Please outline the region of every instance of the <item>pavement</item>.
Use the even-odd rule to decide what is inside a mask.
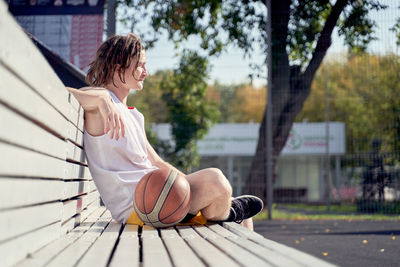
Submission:
[[[350,267],[370,267],[374,266],[385,267],[400,266],[400,221],[374,221],[366,220],[362,221],[356,220],[319,220],[297,221],[275,220],[270,221],[266,220],[254,221],[254,230],[260,234],[267,238],[297,249],[339,266]]]

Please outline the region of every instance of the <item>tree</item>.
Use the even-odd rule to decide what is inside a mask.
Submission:
[[[192,51],[185,51],[182,56],[180,62],[179,67],[172,72],[164,72],[160,85],[162,89],[162,98],[166,106],[167,112],[167,120],[171,125],[171,132],[174,142],[173,146],[164,144],[162,154],[167,157],[169,161],[177,167],[189,172],[192,165],[198,165],[199,157],[197,151],[197,140],[201,139],[208,131],[213,124],[218,121],[218,112],[214,105],[205,101],[205,97],[207,86],[206,80],[209,70],[208,61],[203,57]]]
[[[374,39],[374,32],[375,22],[368,17],[370,11],[386,8],[377,0],[339,0],[335,1],[325,0],[281,0],[271,2],[272,15],[271,20],[272,36],[272,93],[273,113],[272,118],[273,146],[273,158],[275,163],[286,141],[296,115],[301,111],[304,102],[309,95],[312,81],[317,70],[331,44],[331,35],[336,26],[340,35],[345,37],[346,44],[355,52],[364,51],[370,41]],[[147,0],[143,1],[127,0],[126,4],[144,12],[136,11],[137,17],[132,20],[133,26],[146,13],[154,32],[147,36],[149,45],[155,42],[163,29],[167,31],[169,38],[178,44],[194,35],[200,37],[200,46],[211,55],[218,55],[226,45],[233,44],[242,49],[245,55],[249,55],[253,50],[253,46],[256,42],[262,49],[266,49],[266,0],[260,1],[237,1],[231,0],[221,1]],[[257,149],[247,181],[247,187],[245,191],[264,197],[265,187],[264,177],[265,159],[265,119],[261,125]]]
[[[296,121],[306,120],[313,122],[325,121],[325,109],[326,85],[329,89],[329,117],[331,121],[340,121],[346,124],[346,150],[348,154],[367,154],[371,149],[370,145],[373,141],[378,139],[382,141],[382,149],[388,154],[387,161],[395,163],[400,161],[398,153],[394,153],[400,150],[399,122],[400,118],[400,101],[397,97],[400,93],[400,56],[392,54],[382,55],[359,54],[354,56],[342,56],[342,61],[328,61],[322,64],[314,79],[310,96],[305,103],[303,109],[297,117]],[[360,166],[368,163],[359,161]]]
[[[162,81],[164,77],[168,75],[167,71],[157,71],[156,73],[147,77],[144,84],[144,89],[139,92],[135,91],[128,96],[127,103],[128,106],[136,107],[143,114],[146,119],[146,122],[151,123],[163,123],[167,122],[167,116],[168,112],[166,106],[166,105],[162,99],[163,90],[160,87]],[[172,71],[170,71],[172,75]]]
[[[398,18],[395,24],[391,29],[394,33],[395,32],[397,40],[397,45],[400,45],[400,18]],[[400,5],[398,8],[400,9]]]
[[[196,141],[204,136],[212,125],[218,120],[219,113],[214,103],[210,102],[206,99],[207,84],[206,81],[209,71],[208,62],[206,58],[199,56],[196,52],[186,51],[181,56],[179,67],[174,70],[161,70],[146,78],[143,91],[138,92],[134,92],[129,95],[127,102],[128,106],[134,106],[140,110],[144,115],[146,119],[146,133],[149,141],[157,151],[176,167],[186,171],[197,164],[199,159],[196,148]],[[150,123],[170,123],[172,127],[172,136],[173,142],[161,140],[155,136],[150,127]]]
[[[265,88],[255,88],[247,84],[225,85],[216,82],[212,85],[209,85],[207,92],[207,99],[216,103],[220,113],[220,117],[219,122],[224,123],[247,122],[260,122],[262,118],[263,110],[265,106]]]
[[[239,104],[235,108],[240,115],[238,121],[239,122],[255,122],[260,123],[263,118],[264,109],[266,105],[266,87],[257,88],[253,88],[255,87],[248,85],[246,86],[237,88],[235,92],[236,98],[240,100]]]

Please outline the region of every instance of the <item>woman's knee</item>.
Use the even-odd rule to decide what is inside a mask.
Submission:
[[[209,168],[208,171],[212,173],[212,175],[210,175],[212,186],[212,187],[216,192],[228,197],[231,197],[232,193],[232,189],[231,185],[228,180],[220,169],[216,168]]]

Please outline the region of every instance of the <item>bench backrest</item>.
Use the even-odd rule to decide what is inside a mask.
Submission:
[[[72,229],[88,216],[90,212],[100,206],[99,195],[89,173],[85,158],[82,144],[83,130],[83,112],[78,103],[67,91],[62,83],[42,55],[8,12],[5,2],[0,0],[0,170],[0,266],[8,266],[13,264]]]

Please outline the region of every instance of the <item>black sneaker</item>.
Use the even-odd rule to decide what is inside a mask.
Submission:
[[[263,208],[263,201],[259,198],[255,196],[251,195],[244,195],[234,198],[232,201],[231,212],[232,210],[235,216],[232,220],[233,221],[237,223],[241,223],[244,220],[252,217],[259,213]]]

